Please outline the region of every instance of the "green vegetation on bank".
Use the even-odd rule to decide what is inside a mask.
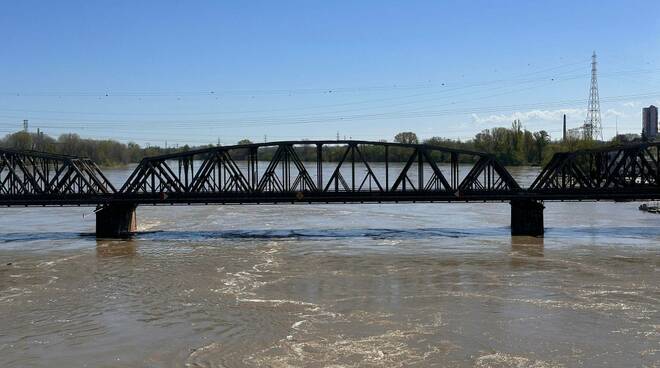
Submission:
[[[621,135],[608,142],[603,142],[573,138],[563,140],[552,140],[549,134],[543,130],[533,132],[525,129],[520,121],[516,119],[509,128],[498,127],[481,131],[471,139],[463,141],[439,137],[434,137],[421,141],[414,132],[401,132],[394,137],[394,143],[421,143],[438,146],[491,153],[504,165],[540,165],[548,161],[555,152],[568,151],[624,143],[640,139],[633,135]],[[102,166],[119,166],[138,162],[144,157],[185,151],[214,146],[208,145],[191,147],[187,145],[175,148],[164,148],[155,146],[141,147],[132,141],[127,144],[111,140],[103,140],[85,139],[71,133],[61,135],[56,139],[42,133],[30,133],[22,131],[7,135],[0,140],[0,147],[33,150],[91,158],[95,162]],[[390,161],[406,161],[410,156],[410,149],[392,147],[387,154]],[[383,147],[362,147],[363,154],[373,161],[383,161],[385,156]],[[346,150],[340,147],[324,147],[324,161],[339,161]],[[295,148],[302,160],[314,160],[316,156],[315,147],[311,145]],[[259,155],[260,159],[269,160],[274,152],[274,148],[264,148]],[[438,153],[435,158],[440,161],[449,161],[449,155]],[[236,152],[236,159],[242,159],[248,152]],[[250,140],[244,139],[237,144],[249,144]]]
[[[0,147],[24,150],[33,150],[51,153],[84,157],[88,157],[101,166],[121,166],[140,161],[144,157],[190,150],[188,145],[176,148],[142,147],[132,141],[127,144],[112,140],[85,139],[76,134],[71,133],[63,134],[56,138],[51,137],[42,133],[30,133],[21,131],[9,134],[0,140]]]

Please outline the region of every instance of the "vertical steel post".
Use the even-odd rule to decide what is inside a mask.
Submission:
[[[350,146],[351,152],[351,159],[352,177],[352,192],[355,192],[355,147],[352,143]]]
[[[418,161],[418,190],[422,190],[423,186],[423,166],[422,153],[420,149],[417,149]]]
[[[458,154],[455,152],[451,152],[450,156],[451,166],[451,177],[452,175],[451,182],[452,188],[453,190],[457,190],[459,185],[459,175],[458,158]]]
[[[323,160],[322,155],[322,144],[317,144],[316,161],[317,159],[317,190],[322,192],[323,188],[323,171],[322,164]]]
[[[389,146],[386,145],[385,148],[385,176],[386,176],[385,180],[386,192],[389,192]]]

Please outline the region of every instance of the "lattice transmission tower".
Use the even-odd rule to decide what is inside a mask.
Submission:
[[[591,82],[588,106],[587,115],[583,127],[584,139],[594,140],[603,139],[602,130],[600,108],[598,87],[597,78],[597,67],[596,54],[595,50],[592,56],[591,71]]]

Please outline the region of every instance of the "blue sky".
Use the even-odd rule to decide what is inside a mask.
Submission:
[[[660,103],[660,2],[656,1],[124,1],[87,1],[2,1],[0,15],[0,135],[19,129],[23,119],[29,119],[31,131],[38,128],[52,135],[74,131],[85,137],[106,138],[156,145],[217,143],[230,144],[244,137],[257,141],[311,138],[391,139],[398,131],[411,130],[424,138],[435,136],[466,139],[485,128],[508,125],[518,117],[529,130],[547,129],[555,139],[560,137],[562,113],[567,113],[569,126],[578,126],[584,120],[588,95],[591,52],[598,53],[601,105],[605,138],[613,136],[617,125],[620,132],[639,132],[641,124],[641,106]]]

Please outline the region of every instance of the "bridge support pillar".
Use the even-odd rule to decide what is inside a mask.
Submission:
[[[511,235],[516,236],[520,235],[527,236],[542,236],[544,233],[543,211],[545,207],[542,202],[526,199],[520,199],[510,201],[511,209]]]
[[[99,206],[96,211],[96,236],[104,238],[115,238],[126,237],[137,230],[136,209],[137,205],[130,203],[114,203],[107,205]]]

